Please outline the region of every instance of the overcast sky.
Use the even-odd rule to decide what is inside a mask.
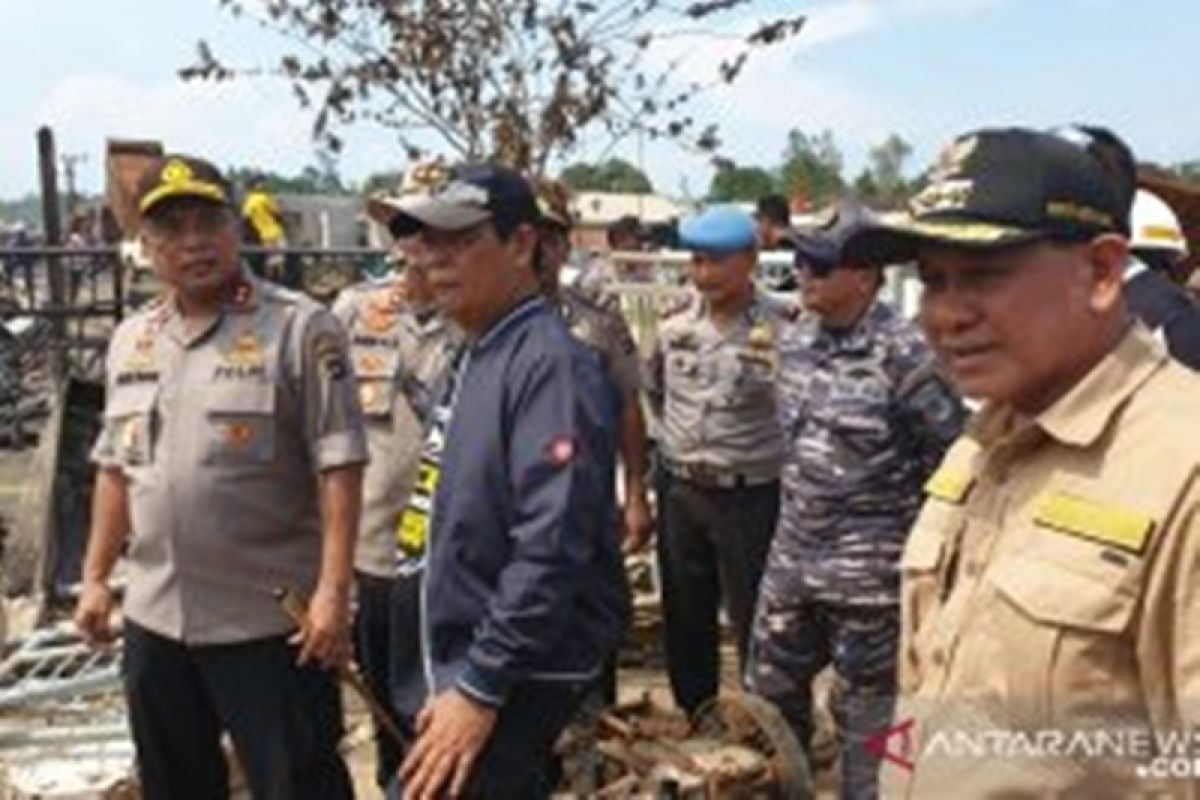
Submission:
[[[1200,158],[1200,106],[1195,93],[1200,2],[1195,0],[939,0],[769,0],[811,15],[798,43],[754,60],[734,87],[707,98],[696,116],[719,120],[728,154],[740,163],[777,165],[788,129],[832,130],[846,155],[849,173],[857,172],[868,147],[896,131],[916,146],[912,170],[923,167],[952,134],[987,124],[1022,124],[1045,127],[1075,120],[1110,125],[1129,141],[1141,159],[1168,163]],[[296,106],[284,84],[268,80],[206,85],[181,83],[174,70],[192,61],[196,39],[207,38],[219,53],[260,60],[278,50],[278,43],[251,23],[219,11],[215,0],[0,0],[0,50],[7,68],[0,119],[0,198],[32,191],[36,183],[35,128],[44,123],[55,128],[60,152],[82,154],[81,189],[102,191],[104,144],[107,138],[159,138],[171,148],[209,156],[224,165],[237,164],[294,173],[313,161],[309,120]],[[705,161],[667,146],[631,142],[617,153],[639,162],[662,192],[703,194],[712,175]],[[400,166],[401,154],[386,132],[363,127],[350,133],[340,170],[349,179]],[[700,50],[688,68],[709,69],[720,57]],[[597,155],[585,149],[571,160]]]

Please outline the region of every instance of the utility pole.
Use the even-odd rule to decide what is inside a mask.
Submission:
[[[77,175],[77,167],[87,161],[87,154],[79,154],[65,153],[59,156],[66,189],[66,204],[67,220],[72,219],[76,214],[79,202],[76,179]]]
[[[57,184],[55,146],[53,132],[49,127],[40,127],[37,133],[38,152],[45,240],[48,247],[55,248],[62,245],[62,231]],[[51,317],[55,342],[51,350],[51,371],[57,383],[61,385],[66,373],[66,358],[65,345],[66,327],[64,318],[58,312]],[[63,309],[65,295],[65,283],[61,259],[55,254],[46,257],[47,273],[51,307],[57,312]]]

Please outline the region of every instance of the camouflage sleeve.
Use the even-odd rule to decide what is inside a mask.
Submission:
[[[925,473],[931,473],[941,462],[947,449],[961,433],[968,415],[959,395],[942,374],[931,357],[927,357],[906,375],[898,387],[897,396],[902,422],[912,436],[918,451],[915,456],[920,460]]]
[[[348,355],[347,337],[342,326],[330,311],[319,307],[304,321],[297,354],[298,360],[300,415],[312,462],[319,471],[345,465],[367,462],[367,452],[362,414]]]

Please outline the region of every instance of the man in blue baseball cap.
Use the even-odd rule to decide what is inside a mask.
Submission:
[[[667,666],[675,702],[690,713],[717,692],[719,680],[718,637],[718,600],[722,598],[734,629],[739,653],[744,654],[758,588],[778,511],[781,438],[775,414],[776,340],[795,312],[757,292],[753,279],[757,258],[755,221],[748,214],[731,206],[717,206],[682,221],[678,229],[683,245],[692,251],[691,276],[695,288],[663,315],[648,371],[648,393],[658,424],[661,460],[658,472],[659,524],[658,551],[662,575]]]

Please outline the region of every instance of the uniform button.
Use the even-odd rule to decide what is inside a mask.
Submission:
[[[945,652],[942,648],[938,648],[932,651],[931,657],[932,663],[939,668],[945,665],[946,658],[945,656]]]

